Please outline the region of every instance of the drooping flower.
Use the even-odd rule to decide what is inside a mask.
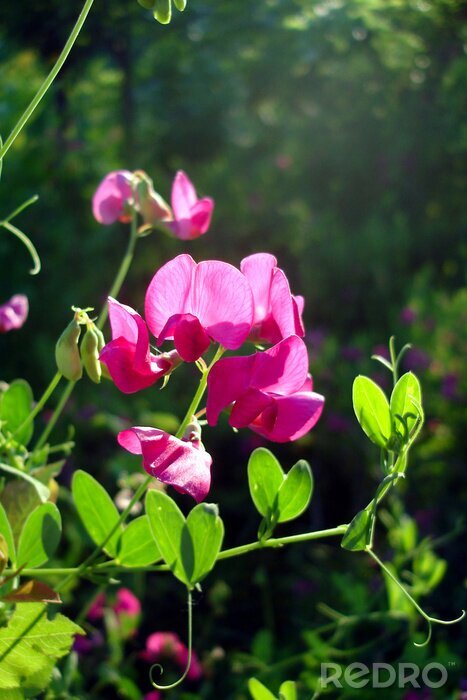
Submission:
[[[277,442],[284,442],[298,439],[308,432],[316,423],[322,412],[324,404],[324,397],[314,392],[311,378],[308,372],[308,358],[305,345],[301,339],[296,336],[291,336],[265,351],[244,357],[232,357],[219,360],[210,371],[208,378],[207,421],[211,425],[215,424],[221,411],[232,405],[229,421],[230,425],[236,428],[248,427],[268,439]]]
[[[147,290],[145,304],[145,317],[150,330],[158,339],[159,346],[165,339],[172,339],[179,354],[185,361],[196,361],[207,349],[212,339],[228,349],[236,349],[244,342],[250,332],[253,316],[253,298],[249,282],[242,273],[231,265],[220,261],[205,261],[198,264],[188,254],[182,254],[165,264],[154,276]]]
[[[118,441],[121,446],[133,454],[141,454],[143,458],[143,466],[146,472],[164,483],[172,486],[180,492],[189,494],[198,502],[202,501],[209,491],[211,479],[210,471],[212,459],[198,438],[182,440],[161,430],[148,427],[133,427],[119,433]]]
[[[131,221],[131,212],[129,208],[129,204],[133,197],[131,182],[133,177],[131,172],[126,170],[112,171],[101,181],[93,197],[92,206],[94,218],[100,223],[107,225],[111,224],[118,220],[125,223]]]
[[[291,294],[289,283],[285,274],[277,265],[277,260],[273,255],[265,253],[259,253],[244,258],[241,262],[240,269],[249,281],[254,296],[254,319],[250,339],[254,341],[262,341],[274,344],[291,335],[304,336],[304,329],[302,319],[304,300],[302,296],[295,296]]]
[[[109,296],[109,316],[112,332],[112,340],[104,346],[99,357],[100,361],[106,365],[115,384],[123,393],[133,393],[150,386],[172,370],[180,361],[178,354],[174,352],[155,355],[150,352],[149,335],[147,327],[141,316],[130,307],[120,303]]]
[[[17,294],[10,298],[11,299],[0,306],[0,333],[2,333],[21,328],[27,319],[29,308],[28,300],[26,296],[21,294]]]
[[[177,634],[163,631],[151,634],[147,639],[145,649],[140,656],[149,663],[154,663],[161,660],[162,657],[170,659],[179,665],[181,669],[185,669],[188,659],[188,649],[185,644],[181,641]],[[198,680],[203,674],[202,667],[195,651],[192,652],[190,668],[187,675],[188,680]]]
[[[205,233],[209,230],[214,203],[213,199],[209,197],[198,199],[194,186],[186,174],[182,171],[178,171],[174,179],[172,187],[171,200],[174,218],[175,220],[166,224],[180,240],[188,240],[196,238]]]

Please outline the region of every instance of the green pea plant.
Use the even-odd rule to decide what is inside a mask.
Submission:
[[[95,319],[91,308],[73,307],[73,317],[56,344],[57,371],[43,394],[35,401],[32,387],[20,378],[1,388],[0,406],[0,696],[6,700],[36,697],[58,682],[67,698],[67,675],[57,662],[69,655],[75,636],[86,634],[81,624],[56,611],[65,592],[82,580],[91,581],[100,592],[126,573],[167,572],[186,589],[188,603],[187,664],[176,682],[163,686],[155,672],[163,670],[156,663],[150,671],[153,688],[163,691],[179,686],[189,673],[192,657],[193,617],[192,595],[220,561],[265,550],[335,537],[341,538],[341,546],[350,552],[366,554],[381,569],[393,603],[405,612],[407,602],[427,623],[427,637],[419,646],[428,645],[434,624],[450,625],[461,620],[465,613],[450,621],[428,615],[416,599],[431,590],[441,577],[440,563],[428,549],[420,549],[412,564],[425,578],[425,589],[411,591],[402,583],[392,562],[384,562],[375,550],[375,529],[379,514],[393,539],[398,528],[393,513],[381,509],[385,499],[408,474],[409,456],[424,424],[421,386],[414,373],[398,374],[407,345],[397,354],[393,337],[390,342],[390,360],[375,356],[393,375],[391,398],[370,378],[358,375],[353,386],[353,404],[357,420],[379,457],[380,481],[368,505],[349,522],[331,528],[282,536],[276,533],[280,526],[299,517],[309,506],[313,492],[313,477],[309,462],[300,459],[286,472],[270,450],[260,446],[250,454],[247,472],[251,500],[259,515],[258,539],[232,548],[223,548],[224,525],[218,504],[201,502],[184,515],[174,499],[164,491],[149,487],[154,480],[150,475],[142,480],[121,513],[110,495],[94,476],[80,469],[74,472],[71,489],[72,506],[94,545],[86,559],[61,569],[48,566],[62,539],[62,516],[57,504],[58,491],[66,490],[56,482],[75,442],[54,443],[53,431],[71,395],[83,375],[83,367],[89,379],[97,385],[108,376],[98,357],[105,343],[104,334],[108,311],[106,305]],[[64,49],[48,77],[0,149],[1,162],[59,73],[94,3],[87,0]],[[182,438],[198,412],[212,367],[224,351],[223,347],[214,353],[210,363],[197,362],[201,380],[174,437]],[[130,267],[140,235],[137,207],[132,207],[128,245],[108,296],[117,296]],[[10,222],[36,200],[34,196],[0,221],[0,225],[25,243],[33,260],[33,275],[40,271],[39,255],[27,235]],[[158,22],[170,22],[172,0],[138,0],[143,7],[152,11]],[[63,390],[43,431],[37,438],[38,418],[60,386]],[[254,700],[270,700],[275,697],[260,680],[251,677],[248,688]],[[284,681],[279,689],[280,700],[295,700],[298,694],[294,681]],[[340,621],[315,634],[313,645],[320,636],[336,630]],[[133,509],[144,497],[144,513],[133,518]],[[177,11],[185,10],[185,0],[173,0]]]

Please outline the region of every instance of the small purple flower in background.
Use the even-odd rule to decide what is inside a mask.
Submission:
[[[358,362],[363,358],[363,354],[361,349],[356,346],[348,345],[341,348],[341,357],[345,360],[352,362]]]
[[[145,693],[144,700],[160,700],[162,696],[161,695],[158,691],[154,690],[146,694]]]
[[[386,359],[386,360],[390,360],[390,353],[388,347],[385,345],[380,344],[375,346],[374,347],[371,354],[374,355],[378,355]]]
[[[27,319],[29,307],[28,300],[25,295],[18,294],[11,297],[11,299],[0,306],[0,332],[2,333],[21,328]]]
[[[406,369],[416,372],[417,371],[425,370],[429,367],[431,360],[430,356],[425,352],[419,348],[413,347],[407,353],[405,359],[405,363]]]
[[[445,399],[450,400],[455,400],[460,398],[459,393],[459,376],[454,373],[447,373],[443,378],[441,386],[441,393]]]
[[[104,593],[99,593],[94,599],[88,611],[87,617],[90,621],[95,622],[99,621],[103,618],[105,603],[106,605],[106,597]]]
[[[351,430],[353,426],[353,422],[343,415],[338,413],[328,413],[326,423],[327,427],[331,432],[340,433],[347,433]]]
[[[97,647],[101,647],[104,643],[104,639],[102,634],[98,631],[93,631],[92,633],[86,636],[82,635],[76,635],[73,645],[73,650],[79,655],[89,654],[94,651]]]
[[[286,170],[290,168],[293,164],[293,160],[292,157],[286,154],[278,154],[275,159],[275,163],[277,168],[281,170]]]
[[[417,313],[414,309],[409,306],[406,306],[401,310],[400,315],[400,320],[404,325],[409,326],[413,324],[417,318]]]

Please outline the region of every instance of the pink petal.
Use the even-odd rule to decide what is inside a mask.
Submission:
[[[191,256],[182,254],[167,263],[157,271],[147,289],[145,301],[145,317],[150,330],[157,339],[167,322],[175,314],[193,313],[189,303],[189,297],[197,265]],[[166,337],[173,337],[173,333]]]
[[[270,289],[273,271],[277,264],[276,258],[272,255],[265,253],[259,253],[247,257],[242,260],[240,266],[241,271],[247,278],[249,282],[253,293],[254,301],[254,318],[253,322],[255,325],[263,321],[269,313],[270,299]]]
[[[10,298],[10,300],[0,306],[0,332],[7,332],[11,330],[20,329],[27,319],[29,308],[28,298],[24,295],[18,294]]]
[[[197,233],[197,235],[206,233],[209,228],[214,207],[214,199],[207,197],[205,197],[194,204],[191,209],[190,215],[193,228]]]
[[[211,478],[210,469],[212,462],[212,458],[199,443],[195,443],[183,441],[161,430],[145,427],[135,427],[119,433],[118,440],[120,445],[134,454],[143,454],[143,468],[151,475],[182,492],[190,495],[198,502],[202,501],[209,491]]]
[[[245,341],[250,331],[253,317],[253,299],[250,285],[242,273],[230,264],[218,261],[206,261],[200,263],[197,268],[190,300],[191,311],[198,319],[211,337],[228,349],[236,349]]]
[[[206,415],[209,425],[215,425],[222,410],[228,406],[246,391],[250,385],[251,377],[255,361],[255,355],[251,355],[246,357],[235,357],[220,359],[212,368],[209,373],[207,382],[208,392],[206,411]]]
[[[300,337],[304,337],[305,331],[302,317],[304,308],[304,297],[299,295],[292,295],[292,297],[294,308],[295,334]]]
[[[177,172],[173,182],[171,200],[175,219],[190,219],[190,212],[191,208],[197,201],[196,191],[192,183],[184,171],[180,171]]]
[[[281,269],[276,268],[273,273],[271,288],[270,309],[271,315],[278,327],[282,338],[285,338],[295,333],[295,319],[294,306],[289,284],[285,274]]]
[[[286,442],[295,440],[300,438],[312,429],[321,415],[324,405],[324,397],[316,393],[298,392],[289,396],[275,397],[274,406],[268,408],[249,426],[252,430],[274,442]]]
[[[293,335],[265,351],[256,353],[254,369],[251,380],[251,385],[264,391],[285,395],[295,392],[301,389],[307,377],[308,369],[308,353],[304,343],[298,336]]]
[[[250,388],[238,398],[234,405],[229,419],[229,423],[232,427],[239,428],[247,427],[251,423],[269,406],[274,402],[273,398],[257,389]]]
[[[100,183],[93,197],[92,207],[94,216],[98,222],[106,225],[111,224],[121,218],[125,219],[124,212],[124,208],[125,202],[129,201],[132,197],[131,180],[132,176],[131,172],[124,170],[110,172]]]
[[[210,344],[210,338],[196,317],[190,314],[183,314],[174,329],[174,346],[184,361],[189,362],[197,361],[208,348]]]

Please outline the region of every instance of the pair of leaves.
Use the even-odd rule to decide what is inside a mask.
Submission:
[[[248,683],[248,687],[253,700],[277,700],[276,696],[271,693],[262,683],[255,678],[251,678]],[[280,687],[278,700],[297,700],[296,684],[292,681],[285,681]]]
[[[24,379],[18,379],[13,381],[5,392],[3,392],[0,398],[0,420],[5,428],[11,433],[15,433],[21,426],[32,411],[33,399],[33,394],[30,385]],[[27,445],[32,436],[34,427],[32,422],[17,432],[15,436],[18,442]]]
[[[80,517],[88,533],[95,544],[99,546],[106,540],[109,532],[117,526],[120,515],[110,496],[101,484],[88,473],[78,470],[74,475],[72,485],[72,495]],[[160,554],[150,528],[147,516],[142,516],[132,521],[127,527],[118,526],[103,548],[105,552],[123,566],[128,567],[145,567],[160,559]]]
[[[0,697],[16,697],[15,692],[23,691],[27,696],[38,695],[49,683],[51,674],[57,660],[69,653],[75,634],[85,634],[81,628],[63,615],[57,614],[51,621],[47,617],[46,606],[37,603],[29,604],[19,603],[16,608],[7,626],[0,628]],[[24,697],[22,693],[19,697]]]
[[[363,430],[372,442],[384,449],[389,449],[391,439],[396,433],[400,433],[400,429],[405,420],[407,429],[402,437],[403,442],[407,442],[417,419],[416,405],[421,405],[421,389],[417,378],[411,371],[400,377],[393,390],[390,402],[380,387],[371,379],[361,375],[356,378],[353,385],[353,405],[356,416]]]
[[[277,523],[289,521],[299,516],[307,507],[311,499],[313,488],[313,478],[309,464],[304,460],[299,460],[286,475],[276,457],[267,449],[262,447],[254,450],[250,457],[248,465],[248,478],[251,497],[257,510],[265,519],[268,524],[272,526]]]
[[[161,491],[152,490],[148,492],[146,499],[146,511],[154,537],[164,560],[174,575],[181,581],[191,588],[204,579],[214,565],[220,550],[224,534],[224,527],[215,504],[201,503],[193,508],[186,519],[174,501],[167,495]]]

